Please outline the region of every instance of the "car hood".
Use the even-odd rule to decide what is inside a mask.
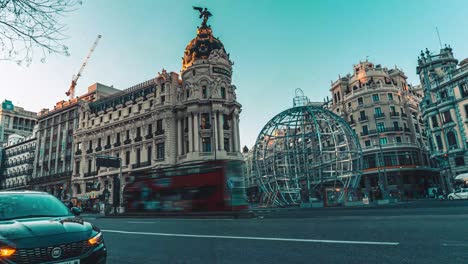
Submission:
[[[39,218],[35,218],[4,221],[0,221],[0,239],[9,244],[13,244],[18,247],[34,247],[38,245],[51,245],[59,243],[69,243],[77,241],[82,241],[90,238],[95,231],[92,224],[79,218],[71,217],[58,217],[50,218],[43,217]]]

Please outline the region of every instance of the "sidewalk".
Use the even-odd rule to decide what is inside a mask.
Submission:
[[[244,212],[152,212],[130,213],[125,213],[116,215],[112,214],[106,216],[100,215],[101,218],[200,218],[218,218],[220,219],[225,218],[246,219],[253,218],[257,215],[253,212],[242,211]]]

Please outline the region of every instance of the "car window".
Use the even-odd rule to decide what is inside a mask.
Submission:
[[[68,209],[63,203],[53,196],[44,194],[0,194],[0,220],[12,219],[25,217],[44,216],[50,216],[54,217],[71,215]]]

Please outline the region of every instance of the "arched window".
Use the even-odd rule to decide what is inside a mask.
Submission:
[[[457,148],[457,142],[455,134],[453,131],[451,131],[447,133],[447,139],[449,147],[449,149]]]

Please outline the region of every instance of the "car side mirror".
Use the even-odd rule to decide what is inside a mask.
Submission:
[[[78,216],[81,214],[81,209],[77,207],[72,207],[70,210],[73,215]]]

